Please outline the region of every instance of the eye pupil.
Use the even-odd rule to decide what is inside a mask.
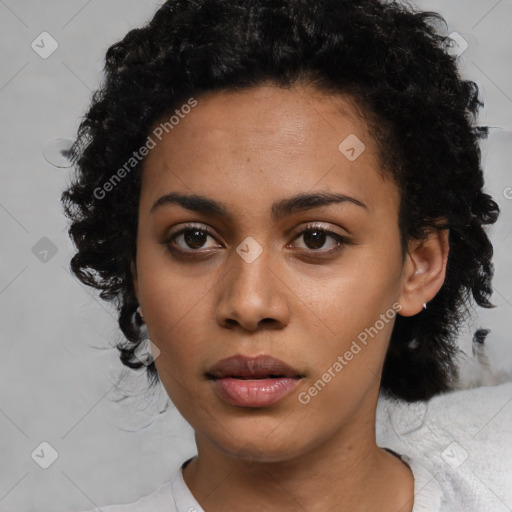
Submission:
[[[320,248],[324,245],[326,236],[325,232],[321,230],[309,230],[305,232],[304,237],[305,242],[309,246],[308,239],[313,239],[313,247],[309,247],[314,249]]]
[[[198,229],[192,229],[184,232],[184,239],[186,244],[193,248],[200,248],[206,241],[207,234],[203,231]]]

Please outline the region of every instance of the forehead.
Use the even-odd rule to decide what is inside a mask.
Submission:
[[[248,196],[259,195],[260,200],[270,196],[274,199],[314,190],[330,191],[360,196],[376,191],[383,183],[376,145],[370,135],[361,110],[351,98],[324,94],[310,87],[279,88],[275,86],[263,86],[243,91],[217,91],[196,97],[197,105],[161,134],[161,141],[154,137],[156,145],[146,157],[143,174],[141,204],[157,197],[172,190],[219,197],[248,205]],[[153,128],[160,126],[168,119],[163,117]]]
[[[333,96],[306,86],[296,86],[289,88],[279,88],[275,86],[262,86],[242,91],[215,91],[204,94],[197,98],[198,105],[189,113],[178,118],[174,116],[176,124],[165,131],[159,145],[160,150],[152,151],[148,161],[166,151],[166,144],[170,139],[174,139],[173,152],[179,151],[179,146],[201,154],[204,148],[209,151],[220,142],[222,150],[229,151],[243,150],[245,154],[253,148],[259,150],[263,147],[277,148],[282,152],[287,151],[290,156],[311,150],[320,151],[338,156],[340,138],[355,132],[364,140],[367,146],[373,146],[364,118],[364,114],[352,98],[345,96]],[[166,122],[164,116],[156,126]]]

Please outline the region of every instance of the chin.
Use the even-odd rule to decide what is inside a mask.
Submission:
[[[249,431],[243,437],[238,432],[231,435],[226,432],[222,439],[217,438],[213,443],[227,456],[249,463],[255,463],[262,462],[267,463],[287,461],[299,456],[307,450],[306,446],[300,446],[299,443],[307,440],[303,439],[293,439],[289,433],[279,436],[267,437]]]

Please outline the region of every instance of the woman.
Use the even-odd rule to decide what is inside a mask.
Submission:
[[[457,375],[457,334],[472,297],[479,306],[491,307],[492,246],[483,228],[498,218],[498,206],[484,191],[478,141],[487,131],[472,124],[480,103],[476,84],[460,79],[446,39],[435,30],[440,16],[374,0],[353,1],[279,0],[252,2],[242,0],[178,2],[168,0],[145,27],[133,30],[106,52],[106,77],[80,127],[73,153],[78,174],[62,197],[77,251],[70,266],[81,281],[101,290],[101,298],[116,302],[126,343],[119,346],[122,363],[132,368],[146,367],[152,385],[160,381],[174,404],[194,429],[198,454],[178,468],[170,481],[132,505],[101,507],[103,511],[351,510],[410,511],[482,510],[491,502],[460,469],[464,447],[452,437],[451,452],[429,453],[440,436],[421,436],[421,451],[412,434],[428,427],[426,406],[451,395]],[[150,336],[154,359],[147,367],[141,359],[142,323]],[[494,389],[503,400],[512,397],[509,383]],[[511,474],[500,470],[501,482],[505,490]],[[492,441],[481,450],[492,456]]]

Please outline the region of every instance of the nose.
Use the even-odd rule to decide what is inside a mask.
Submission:
[[[217,321],[222,327],[231,328],[239,327],[244,330],[251,331],[258,329],[281,329],[287,325],[289,320],[289,306],[286,292],[289,288],[285,285],[285,280],[277,265],[272,265],[270,254],[264,250],[255,260],[249,263],[235,252],[230,256],[228,264],[230,268],[226,276],[218,283],[219,289],[219,295],[215,315]]]

